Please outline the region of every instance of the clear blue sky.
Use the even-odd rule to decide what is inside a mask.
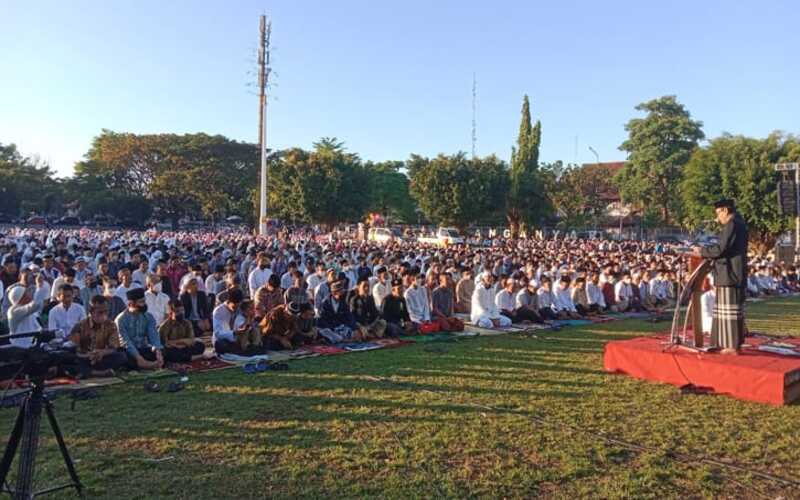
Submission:
[[[31,1],[3,0],[0,9],[0,142],[16,142],[24,154],[39,154],[62,175],[68,175],[102,128],[139,133],[174,132],[219,133],[238,140],[255,141],[257,133],[257,100],[253,86],[259,13],[272,16],[275,81],[268,119],[268,143],[271,147],[308,146],[322,136],[336,136],[367,160],[405,159],[412,153],[431,155],[471,150],[471,73],[478,73],[478,155],[494,153],[507,160],[517,131],[522,94],[531,95],[534,117],[543,121],[542,161],[594,162],[587,146],[594,146],[603,162],[625,158],[617,148],[625,137],[624,123],[636,115],[635,104],[664,94],[676,94],[713,138],[723,131],[763,136],[776,129],[800,133],[800,70],[798,64],[800,4],[795,1],[573,1],[545,2],[523,1],[274,1]]]

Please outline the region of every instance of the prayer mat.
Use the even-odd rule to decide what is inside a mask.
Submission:
[[[261,360],[268,361],[272,361],[272,357],[270,355],[266,354],[250,356],[241,356],[233,354],[227,353],[229,354],[223,354],[219,356],[222,360],[231,363],[237,364],[237,365],[260,361]]]
[[[345,353],[348,352],[344,349],[329,345],[316,345],[314,346],[309,346],[308,349],[309,350],[324,356],[327,355],[332,355]]]
[[[337,344],[336,347],[341,348],[347,351],[354,352],[373,350],[382,348],[382,346],[376,343],[368,342],[362,343],[347,343]]]
[[[372,341],[376,344],[380,345],[384,348],[394,348],[401,347],[405,345],[413,344],[413,341],[408,341],[390,338],[385,338],[383,339],[379,339]]]
[[[214,357],[209,359],[200,359],[192,361],[188,363],[171,363],[166,367],[176,372],[183,370],[187,372],[199,372],[215,370],[233,367],[235,365],[233,364]]]
[[[562,326],[560,327],[569,326],[580,326],[587,325],[592,323],[592,321],[588,320],[567,319],[569,320],[556,320],[552,321],[552,326]]]
[[[153,378],[159,378],[171,376],[175,376],[175,371],[163,368],[161,369],[152,371],[150,370],[145,371],[131,370],[118,373],[117,377],[126,382],[133,382],[144,381]]]
[[[301,359],[320,356],[320,353],[317,353],[306,348],[301,348],[290,351],[283,351],[290,359]]]

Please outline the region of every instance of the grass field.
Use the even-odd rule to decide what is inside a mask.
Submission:
[[[73,412],[66,397],[56,401],[57,412],[90,498],[262,498],[266,497],[513,498],[684,498],[707,497],[753,498],[800,497],[798,487],[749,473],[686,459],[685,455],[703,457],[796,480],[800,477],[800,405],[779,408],[717,396],[681,395],[674,387],[643,382],[602,372],[603,343],[669,327],[666,323],[627,321],[541,334],[540,339],[508,335],[295,361],[290,371],[248,375],[237,369],[195,375],[184,392],[148,394],[136,383],[105,388],[100,399],[80,403]],[[782,299],[751,305],[748,310],[751,330],[800,335],[800,299]],[[48,430],[36,474],[39,480],[65,476]],[[0,410],[0,427],[10,429],[14,410]]]

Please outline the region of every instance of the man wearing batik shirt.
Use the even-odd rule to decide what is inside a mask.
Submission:
[[[203,342],[195,339],[193,326],[186,318],[183,304],[180,300],[172,299],[169,303],[169,317],[159,326],[159,334],[164,350],[164,358],[166,362],[177,363],[187,363],[202,358],[205,348]]]
[[[89,305],[89,316],[74,326],[69,335],[69,340],[76,345],[79,372],[82,378],[93,376],[101,377],[114,375],[114,370],[121,368],[127,364],[126,354],[120,350],[120,340],[116,325],[109,316],[108,299],[101,295],[93,296]]]

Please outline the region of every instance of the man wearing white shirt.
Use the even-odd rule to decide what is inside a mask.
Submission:
[[[377,307],[381,309],[385,297],[391,294],[391,280],[388,276],[386,267],[381,266],[376,271],[377,277],[372,289],[373,298]]]
[[[55,279],[51,287],[51,300],[56,301],[61,288],[65,285],[73,286],[77,286],[76,279],[76,273],[74,269],[68,267],[59,277]]]
[[[226,301],[215,307],[212,314],[213,326],[213,334],[212,339],[215,350],[217,354],[222,354],[237,351],[236,325],[235,322],[239,306],[243,300],[243,292],[239,289],[233,289],[228,295]]]
[[[295,261],[290,261],[287,266],[287,270],[281,277],[281,283],[280,285],[282,289],[287,290],[294,285],[294,273],[297,269],[297,265]]]
[[[169,309],[169,297],[160,290],[160,283],[161,279],[158,275],[152,274],[148,274],[146,278],[147,289],[145,293],[145,299],[147,306],[147,310],[154,318],[157,327],[160,326],[167,317]]]
[[[424,280],[421,274],[415,275],[411,286],[406,290],[404,295],[408,309],[410,319],[413,323],[418,324],[431,321],[428,290],[424,287]]]
[[[64,338],[70,335],[74,326],[81,321],[86,318],[86,313],[84,308],[79,304],[73,302],[74,294],[77,289],[70,285],[66,284],[60,288],[58,295],[59,302],[55,307],[51,308],[48,314],[48,329],[57,331],[60,338]]]
[[[205,279],[204,290],[210,297],[215,297],[226,288],[224,273],[225,270],[224,265],[217,265],[213,268],[213,272]]]
[[[477,327],[487,328],[506,327],[512,324],[511,319],[501,314],[495,302],[495,296],[493,284],[494,278],[492,274],[488,271],[481,272],[481,282],[473,291],[471,303],[471,320]]]
[[[344,259],[341,262],[341,271],[345,276],[348,281],[348,290],[352,290],[356,288],[357,283],[357,276],[355,271],[350,265],[348,260]]]
[[[541,322],[538,314],[526,307],[520,307],[516,304],[518,295],[516,290],[517,284],[513,278],[509,277],[504,281],[504,288],[499,291],[495,296],[495,303],[501,314],[511,319],[512,323],[531,322]],[[525,282],[527,286],[527,279],[523,278]]]
[[[554,293],[553,309],[559,317],[566,319],[580,319],[581,317],[572,299],[571,294],[570,285],[571,281],[568,274],[564,273],[561,277]]]
[[[142,288],[146,288],[146,280],[148,272],[148,263],[146,259],[143,259],[139,264],[138,268],[132,273],[132,281],[137,284]]]
[[[42,275],[36,275],[36,289],[21,284],[10,287],[7,293],[10,304],[7,314],[10,335],[35,332],[42,330],[38,321],[39,313],[48,297],[49,288],[42,287],[46,280]],[[32,337],[11,339],[11,345],[18,347],[27,348],[31,346],[33,342]]]
[[[597,306],[598,311],[601,313],[607,309],[604,296],[599,285],[599,275],[596,273],[592,273],[591,278],[587,281],[586,286],[587,301],[590,308]]]
[[[554,320],[559,318],[554,309],[554,295],[552,291],[552,286],[551,279],[544,275],[541,279],[541,285],[537,291],[537,302],[539,309],[539,315],[546,320]]]
[[[316,265],[316,272],[313,273],[307,276],[306,281],[307,285],[307,289],[313,293],[320,284],[325,281],[325,267],[324,263],[320,261]]]
[[[117,274],[119,280],[119,284],[116,289],[115,295],[125,302],[127,303],[127,292],[133,289],[140,288],[144,288],[133,282],[129,268],[121,268]]]
[[[633,293],[631,285],[631,278],[629,273],[624,273],[621,280],[618,281],[615,285],[615,295],[616,307],[618,312],[625,312],[629,310],[633,296]]]
[[[265,253],[261,252],[257,255],[256,261],[258,266],[251,271],[248,277],[248,286],[251,298],[255,298],[257,290],[261,287],[266,285],[272,273],[272,271],[269,266],[269,258]]]

